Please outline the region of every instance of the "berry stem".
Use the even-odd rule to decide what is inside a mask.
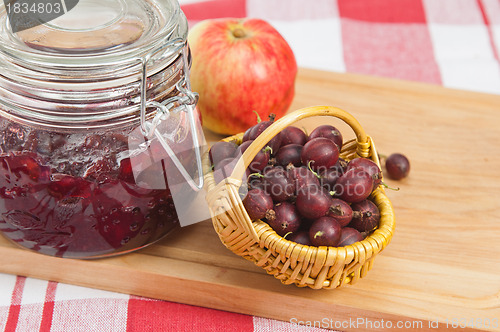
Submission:
[[[311,172],[319,179],[321,179],[321,177],[317,172],[313,171],[311,167],[311,163],[314,163],[314,160],[310,160],[308,163],[308,167]]]
[[[259,178],[263,178],[265,176],[263,175],[258,172],[255,173],[252,173],[248,175],[247,180],[248,181],[250,177],[255,176]]]
[[[317,237],[321,237],[324,233],[325,232],[319,231],[315,233],[314,237],[316,240]]]
[[[253,112],[256,114],[257,118],[257,123],[260,123],[262,121],[260,116],[257,112],[257,111],[254,110]]]
[[[270,146],[266,146],[263,150],[264,153],[269,152],[271,153],[269,154],[273,154],[273,150]]]
[[[395,187],[391,187],[384,182],[379,183],[386,188],[391,190],[398,191],[401,189],[399,187],[393,188]]]

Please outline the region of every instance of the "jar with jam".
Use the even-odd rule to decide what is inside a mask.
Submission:
[[[185,181],[200,189],[202,176],[194,174],[201,169],[200,153],[201,125],[195,106],[196,94],[190,91],[189,78],[190,57],[187,42],[187,22],[176,0],[80,0],[76,6],[63,15],[43,24],[15,32],[9,24],[5,6],[0,7],[0,229],[2,235],[20,246],[41,253],[60,257],[79,258],[103,257],[138,249],[157,241],[180,226],[169,181]],[[195,165],[194,172],[186,171],[184,165]],[[170,176],[167,182],[166,169],[178,172]]]

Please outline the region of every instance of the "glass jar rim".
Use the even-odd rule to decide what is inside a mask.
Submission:
[[[164,92],[154,93],[154,91],[167,91],[173,89],[183,74],[184,54],[187,47],[187,21],[176,0],[80,0],[74,11],[81,3],[99,6],[103,3],[113,4],[119,2],[124,4],[118,12],[118,18],[112,19],[110,24],[100,24],[98,30],[110,27],[122,28],[121,22],[130,22],[130,16],[145,27],[141,36],[130,43],[124,43],[108,47],[72,50],[66,53],[59,48],[41,48],[25,43],[25,36],[8,32],[7,18],[5,5],[0,5],[0,97],[0,113],[12,117],[16,116],[21,121],[36,121],[36,125],[53,125],[71,122],[71,126],[84,127],[103,125],[101,119],[107,124],[134,121],[146,92],[141,90],[141,86],[147,85],[148,95],[162,98]],[[97,29],[83,26],[84,22],[75,30],[85,37],[90,30],[91,36]],[[141,18],[141,12],[134,10],[134,6],[143,6],[145,16]],[[71,35],[76,32],[66,27],[60,29],[63,35],[66,31]],[[57,21],[51,21],[47,25],[65,25]],[[55,39],[55,45],[60,46],[59,41]]]

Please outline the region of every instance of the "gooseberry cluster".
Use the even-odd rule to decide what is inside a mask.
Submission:
[[[298,127],[289,126],[271,139],[249,164],[245,174],[246,184],[240,191],[244,207],[252,220],[261,220],[267,222],[276,233],[291,241],[305,245],[338,247],[352,244],[362,240],[379,226],[380,216],[379,209],[369,198],[374,189],[380,185],[382,180],[381,170],[375,162],[366,158],[356,158],[348,162],[339,156],[343,138],[339,130],[332,125],[320,125],[308,135]],[[231,141],[221,141],[214,144],[210,151],[210,159],[214,167],[214,176],[217,183],[231,174],[240,156],[248,147],[274,120],[270,119],[257,124],[245,131],[241,145]]]

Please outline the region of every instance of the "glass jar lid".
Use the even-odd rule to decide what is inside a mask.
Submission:
[[[187,24],[177,1],[173,0],[79,0],[75,6],[64,14],[46,23],[15,32],[12,29],[5,5],[0,6],[0,53],[19,65],[18,71],[36,70],[42,74],[59,74],[64,76],[70,70],[84,70],[87,76],[93,74],[93,70],[103,75],[116,71],[118,67],[137,64],[137,58],[142,58],[170,40],[180,39],[185,41],[187,34]],[[69,76],[75,76],[73,71]]]

